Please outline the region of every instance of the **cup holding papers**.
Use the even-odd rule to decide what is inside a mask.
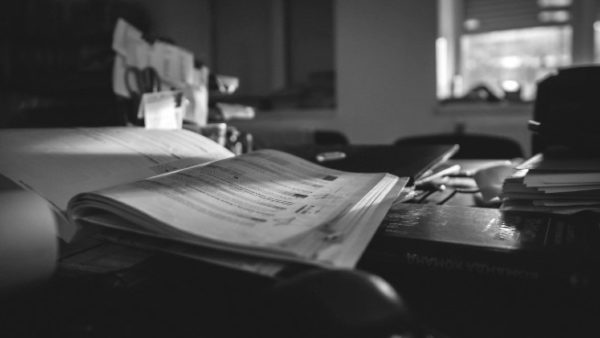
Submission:
[[[186,99],[182,97],[180,93],[172,91],[162,91],[164,92],[148,93],[143,94],[138,115],[139,118],[143,117],[146,129],[181,129],[184,116],[189,103]]]

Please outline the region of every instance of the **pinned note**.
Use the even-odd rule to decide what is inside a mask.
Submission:
[[[115,27],[113,34],[113,39],[112,48],[118,53],[122,55],[126,55],[131,48],[131,46],[143,41],[142,36],[142,32],[133,26],[123,19],[119,18]]]
[[[183,98],[181,93],[176,91],[164,91],[160,92],[146,93],[142,96],[138,113],[138,117],[143,117],[146,129],[181,129],[184,115],[188,105],[187,99]]]
[[[143,37],[141,31],[124,20],[119,18],[114,31],[112,47],[116,54],[113,72],[113,89],[116,94],[125,97],[130,97],[129,91],[124,90],[125,86],[124,83],[125,79],[124,74],[127,68],[143,69],[150,67],[154,69],[163,83],[172,88],[181,89],[188,85],[194,84],[196,79],[194,64],[194,55],[190,51],[175,45],[160,41],[152,43],[147,42]]]
[[[161,78],[171,85],[177,88],[180,88],[186,84],[192,84],[194,79],[194,57],[192,53],[182,48],[163,42],[155,42],[150,51],[150,65],[157,71]]]

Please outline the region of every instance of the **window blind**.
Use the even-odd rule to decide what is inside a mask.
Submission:
[[[540,7],[538,0],[464,0],[464,20],[476,20],[477,24],[468,29],[463,28],[464,33],[475,33],[510,29],[552,25],[558,24],[557,22],[542,22],[539,18],[541,11],[569,10],[569,6],[557,7]],[[566,24],[564,22],[559,24]]]

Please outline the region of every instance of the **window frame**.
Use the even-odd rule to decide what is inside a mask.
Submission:
[[[465,0],[437,0],[438,6],[438,36],[437,45],[443,47],[442,54],[438,49],[437,62],[437,94],[438,100],[458,96],[452,85],[453,79],[462,74],[461,65],[461,37],[464,33],[462,26],[465,19]],[[600,0],[574,0],[570,6],[571,18],[567,25],[572,27],[571,58],[573,66],[590,64],[594,63],[595,58],[594,31],[594,24],[596,20],[597,7],[600,7]],[[445,59],[440,60],[440,53]],[[557,25],[564,25],[564,23],[557,23]]]

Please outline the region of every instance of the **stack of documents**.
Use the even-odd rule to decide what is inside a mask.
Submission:
[[[501,209],[506,210],[535,211],[563,214],[570,214],[585,210],[600,211],[600,157],[577,155],[568,155],[564,153],[549,153],[537,155],[520,165],[513,176],[505,180],[502,191],[502,197],[503,201]]]

